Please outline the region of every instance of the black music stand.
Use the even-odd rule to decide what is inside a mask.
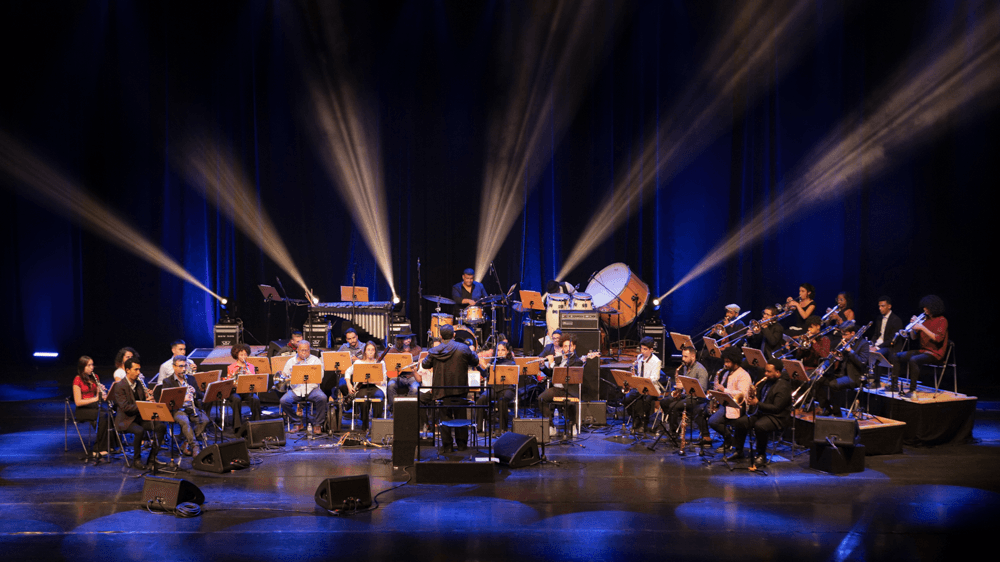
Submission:
[[[209,383],[206,388],[203,401],[214,402],[222,420],[222,425],[217,429],[215,441],[217,445],[222,439],[222,434],[224,430],[224,425],[225,415],[223,407],[224,402],[232,394],[235,384],[235,380],[231,379],[219,380]]]
[[[185,386],[170,388],[160,390],[158,402],[167,405],[171,415],[182,408],[186,397],[187,389]],[[173,448],[175,442],[173,425],[167,429],[170,431],[170,444],[169,449],[170,465],[176,469],[180,463],[174,461]],[[173,423],[177,423],[175,419]],[[178,453],[180,451],[178,446]]]
[[[155,439],[156,430],[158,422],[163,421],[170,423],[174,422],[174,418],[166,404],[156,402],[138,401],[136,403],[139,413],[140,419],[151,421],[154,435],[152,439]],[[155,477],[157,473],[158,461],[154,456],[149,463],[151,466],[151,472]],[[138,444],[134,444],[135,447],[141,448],[141,439]]]
[[[582,397],[582,387],[584,367],[579,366],[575,367],[554,367],[552,380],[554,384],[557,380],[563,385],[564,391],[564,397],[557,396],[553,397],[553,402],[562,402],[564,405],[564,425],[563,432],[564,436],[571,435],[569,428],[568,409],[568,404],[573,401],[573,397],[569,395],[569,385],[572,384],[578,385],[578,391]],[[581,425],[581,398],[577,397],[576,399],[577,405],[576,407],[577,415],[576,425],[578,429]],[[564,439],[565,443],[576,445],[585,448],[581,445],[576,443],[572,443],[571,439]]]

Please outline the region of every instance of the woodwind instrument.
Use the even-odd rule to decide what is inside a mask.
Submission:
[[[681,435],[680,450],[682,454],[685,451],[687,443],[686,440],[686,435],[688,424],[687,408],[686,407],[682,409],[682,417],[681,422],[679,428]]]

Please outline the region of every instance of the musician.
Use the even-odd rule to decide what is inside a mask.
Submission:
[[[116,429],[121,433],[133,433],[133,467],[144,471],[147,466],[159,462],[156,458],[159,448],[159,442],[164,439],[166,432],[166,425],[162,423],[157,423],[139,418],[139,412],[136,402],[149,398],[147,389],[140,379],[141,362],[137,354],[133,354],[130,358],[124,360],[122,367],[125,372],[125,377],[114,384],[110,392],[111,398],[117,408],[115,419]],[[152,441],[146,464],[142,463],[141,451],[142,441],[147,431],[154,431],[155,437]]]
[[[646,336],[640,342],[639,349],[640,353],[632,367],[635,376],[651,380],[659,393],[663,391],[659,381],[661,373],[661,361],[653,352],[655,343],[652,337]],[[648,393],[640,394],[638,390],[633,387],[625,397],[623,402],[626,406],[626,410],[632,418],[632,433],[644,432],[651,416],[656,398]]]
[[[364,351],[364,346],[360,344],[358,334],[354,328],[348,328],[345,332],[345,336],[346,342],[337,349],[338,352],[346,352],[350,353],[352,362],[360,358]],[[349,393],[346,381],[346,377],[341,377],[338,386],[341,395],[346,397]],[[353,405],[347,402],[344,406],[345,411],[350,411]]]
[[[247,402],[251,410],[251,421],[258,421],[261,416],[261,405],[257,393],[245,393],[241,395],[233,392],[230,397],[234,418],[233,428],[235,433],[239,434],[243,425],[242,412],[242,402]],[[242,374],[255,374],[255,366],[247,362],[251,349],[247,344],[239,343],[231,347],[231,356],[236,360],[227,367],[227,372],[222,380],[235,379]]]
[[[838,350],[842,355],[843,359],[838,362],[836,369],[829,369],[821,378],[816,381],[816,397],[821,414],[825,416],[833,415],[839,417],[841,412],[840,407],[832,408],[830,402],[830,393],[835,390],[856,388],[860,386],[862,377],[868,368],[869,344],[866,339],[861,338],[851,346],[846,344],[857,334],[857,327],[851,320],[841,325],[843,348]]]
[[[480,395],[476,402],[480,406],[488,405],[495,396],[499,417],[499,426],[501,431],[506,431],[508,424],[508,409],[514,400],[515,384],[497,385],[493,387],[488,387]],[[507,341],[502,340],[497,343],[495,354],[495,360],[489,360],[489,367],[496,365],[512,365],[516,364],[510,351],[510,347]],[[476,427],[483,427],[484,409],[476,409]],[[484,377],[489,375],[489,369]]]
[[[893,377],[905,378],[908,372],[910,379],[910,386],[909,391],[901,395],[908,398],[914,397],[917,388],[921,366],[927,364],[943,360],[948,344],[948,320],[943,316],[945,309],[943,301],[935,295],[927,295],[920,300],[919,306],[923,309],[926,319],[919,323],[917,316],[911,317],[911,322],[915,322],[907,336],[916,341],[916,345],[907,351],[896,355],[893,365]]]
[[[75,418],[82,422],[97,422],[97,434],[93,452],[94,456],[106,456],[108,452],[108,417],[102,415],[101,403],[107,398],[106,391],[94,373],[94,362],[89,356],[83,356],[78,359],[77,369],[78,373],[73,382],[73,392],[75,408]]]
[[[781,361],[772,358],[765,367],[764,377],[759,383],[754,396],[747,398],[746,403],[749,414],[740,417],[735,424],[735,452],[726,459],[733,460],[744,458],[743,448],[750,427],[754,430],[756,441],[756,455],[753,462],[757,467],[767,464],[766,451],[771,432],[781,430],[788,425],[791,418],[790,413],[792,403],[790,382],[787,375],[783,374]]]
[[[811,339],[811,342],[805,342],[796,349],[794,353],[794,357],[802,361],[804,367],[815,369],[829,354],[831,347],[829,338],[825,336],[818,336],[822,328],[820,318],[816,316],[811,316],[804,321],[803,325],[806,331],[803,339]]]
[[[682,412],[687,409],[689,419],[692,419],[697,426],[703,443],[710,445],[712,441],[709,432],[705,410],[708,403],[707,399],[684,393],[676,397],[666,394],[660,401],[661,410],[667,415],[668,425],[671,431],[679,429]],[[681,349],[682,364],[677,370],[676,375],[689,377],[697,379],[702,389],[707,391],[709,387],[709,374],[702,364],[696,361],[696,352],[694,347],[686,346]],[[683,388],[676,376],[675,377],[675,389],[679,390]]]
[[[421,364],[413,375],[420,386],[418,394],[418,399],[422,405],[429,406],[433,403],[431,389],[427,387],[433,386],[433,371],[425,368]],[[428,410],[421,408],[419,412],[421,427],[425,429],[427,422]],[[429,349],[432,349],[442,344],[441,337],[433,337],[429,342]]]
[[[884,295],[879,297],[878,303],[879,317],[874,324],[877,331],[877,336],[872,344],[873,348],[884,357],[891,365],[896,361],[895,354],[902,348],[903,338],[895,338],[896,334],[902,330],[904,326],[902,321],[892,310],[892,302],[889,296]],[[897,377],[896,373],[891,372],[890,392],[898,392]],[[880,382],[884,368],[880,365],[874,368]],[[881,382],[875,384],[873,388],[880,388]]]
[[[743,400],[752,384],[750,376],[740,365],[743,355],[739,349],[731,347],[723,350],[723,372],[717,373],[717,378],[721,377],[722,381],[716,380],[713,384],[712,390],[725,391],[739,403]],[[708,426],[724,437],[720,453],[730,449],[733,435],[729,425],[735,422],[741,415],[741,409],[727,406],[719,409],[708,419]]]
[[[406,396],[416,396],[420,385],[412,370],[398,373],[396,378],[388,381],[386,391],[387,399],[387,403],[390,413],[395,398],[400,392],[404,392]],[[422,350],[420,346],[413,343],[414,334],[397,334],[395,344],[390,348],[389,353],[410,353],[413,362],[417,361]]]
[[[803,283],[799,288],[799,297],[797,301],[789,297],[786,300],[786,310],[794,310],[793,319],[793,325],[787,330],[791,335],[796,336],[802,334],[806,328],[804,324],[805,320],[812,316],[815,311],[815,290],[814,286],[808,283]]]
[[[845,322],[855,320],[855,313],[853,309],[853,300],[849,292],[843,291],[836,296],[836,307],[827,321],[836,324],[841,324]]]
[[[381,417],[383,413],[382,405],[385,398],[385,394],[381,387],[385,387],[386,375],[385,363],[378,361],[378,350],[376,345],[372,340],[364,344],[362,357],[346,369],[345,376],[349,396],[353,395],[357,399],[363,399],[378,400],[378,402],[370,402],[375,417]],[[381,365],[382,374],[380,379],[375,381],[354,383],[352,379],[355,364],[377,364]],[[362,404],[363,408],[361,412],[362,430],[368,430],[369,406]]]
[[[209,417],[195,404],[197,391],[195,380],[188,378],[188,359],[183,354],[173,357],[171,374],[165,377],[160,373],[160,387],[155,393],[154,398],[159,401],[162,389],[185,387],[186,391],[183,403],[173,414],[186,441],[182,449],[182,453],[187,456],[197,456],[201,451],[198,440],[203,436],[205,429],[209,423]]]
[[[725,306],[725,316],[723,322],[714,327],[710,337],[717,340],[732,335],[734,335],[722,344],[723,347],[743,333],[747,326],[740,320],[735,320],[740,313],[740,307],[736,304],[730,304]]]
[[[547,357],[541,369],[551,380],[554,367],[578,367],[584,365],[585,359],[576,355],[577,339],[576,334],[568,334],[567,337],[561,339],[562,347],[562,359],[557,361],[554,354]],[[578,398],[578,385],[570,385],[566,389],[562,383],[556,383],[539,395],[540,409],[543,418],[551,418],[551,412],[553,399],[558,396],[562,397],[569,396]],[[575,406],[568,402],[563,416],[570,420],[575,420]],[[571,422],[573,436],[577,435],[579,431],[574,422]],[[557,432],[555,426],[550,425],[550,435],[555,436]]]
[[[136,351],[130,347],[123,347],[116,353],[115,364],[116,369],[113,375],[115,383],[116,382],[125,378],[126,374],[126,370],[124,367],[124,362],[136,355]]]
[[[476,354],[465,344],[454,340],[454,327],[446,324],[439,328],[443,344],[432,348],[422,363],[424,369],[433,370],[435,382],[441,386],[433,389],[431,395],[433,400],[440,401],[445,405],[457,405],[466,403],[468,391],[468,368],[478,366],[479,360]],[[464,427],[456,428],[454,440],[451,427],[441,425],[442,452],[447,453],[456,448],[460,451],[466,450],[468,441],[468,429]],[[442,419],[463,419],[467,417],[465,408],[444,408],[441,412]],[[441,388],[443,387],[462,387],[460,388]]]
[[[760,349],[766,358],[770,358],[773,352],[783,346],[783,340],[784,328],[780,322],[773,321],[762,328],[756,329],[751,326],[747,341],[747,345],[757,349]],[[776,306],[771,305],[764,308],[762,314],[760,322],[762,324],[769,321],[779,313]]]
[[[551,342],[545,345],[538,357],[546,357],[550,356],[561,357],[562,353],[562,333],[560,329],[555,329],[550,336]]]
[[[165,361],[160,365],[157,378],[149,382],[152,384],[162,383],[167,378],[174,374],[173,359],[178,356],[186,356],[186,344],[184,340],[178,339],[171,343],[171,357]],[[187,359],[189,365],[188,372],[192,373],[196,371],[196,366],[194,362]]]
[[[307,401],[313,404],[312,418],[313,430],[315,434],[321,434],[323,425],[326,419],[327,411],[325,404],[327,397],[320,388],[318,383],[291,385],[290,389],[284,394],[280,400],[281,409],[293,424],[291,431],[296,433],[304,428],[295,412],[295,403]],[[311,354],[311,347],[308,340],[304,339],[297,343],[297,352],[295,357],[287,361],[282,371],[282,378],[290,378],[294,365],[322,365],[321,359]]]
[[[462,282],[456,284],[452,287],[451,298],[456,304],[454,313],[456,317],[461,317],[461,310],[467,306],[477,304],[478,301],[488,296],[483,284],[478,282],[474,281],[474,270],[470,268],[463,270]]]

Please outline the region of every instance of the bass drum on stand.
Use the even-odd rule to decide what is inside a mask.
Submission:
[[[625,263],[616,263],[606,267],[593,276],[585,291],[592,296],[594,308],[609,306],[621,313],[616,315],[601,314],[601,320],[612,328],[620,328],[631,324],[643,311],[647,303],[649,295],[649,287],[635,275]]]

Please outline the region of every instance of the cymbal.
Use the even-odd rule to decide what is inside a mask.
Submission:
[[[609,305],[605,305],[598,308],[597,310],[600,314],[617,315],[621,314],[621,312]]]
[[[514,302],[512,306],[513,310],[518,313],[522,313],[527,309],[524,309],[521,302]]]
[[[505,297],[505,295],[492,295],[483,298],[477,301],[477,304],[488,304],[502,301]]]
[[[453,300],[439,296],[429,295],[422,297],[426,300],[442,304],[454,305],[455,303]]]

